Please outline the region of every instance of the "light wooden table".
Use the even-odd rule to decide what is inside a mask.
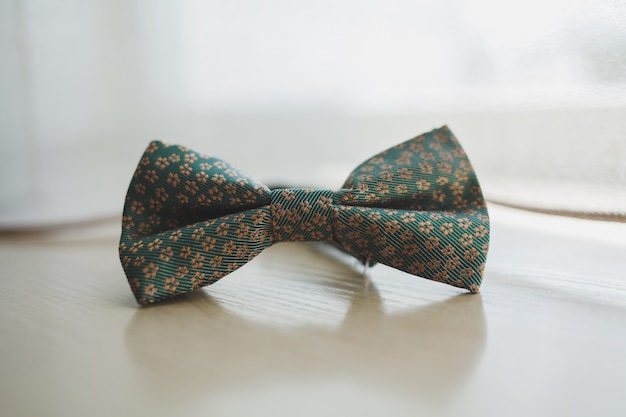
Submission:
[[[480,295],[469,295],[458,289],[420,279],[383,266],[371,267],[364,278],[356,262],[321,245],[288,243],[276,245],[214,286],[154,307],[138,308],[117,258],[117,225],[93,235],[71,234],[4,236],[0,241],[1,300],[0,309],[0,416],[186,415],[209,416],[328,416],[474,415],[487,416],[626,416],[626,225],[584,221],[520,212],[491,205],[493,237],[484,283]]]

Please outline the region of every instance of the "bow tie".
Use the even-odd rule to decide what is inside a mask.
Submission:
[[[140,161],[129,187],[124,207],[119,251],[120,259],[135,297],[140,304],[152,303],[213,283],[247,263],[269,245],[283,241],[324,241],[332,244],[367,264],[381,263],[412,274],[477,292],[481,282],[489,241],[489,217],[478,181],[466,154],[451,131],[445,126],[402,143],[371,158],[357,167],[338,191],[294,188],[271,189],[247,176],[222,160],[195,152],[183,146],[169,145],[157,141],[151,142]]]

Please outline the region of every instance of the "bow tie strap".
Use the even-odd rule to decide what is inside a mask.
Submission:
[[[445,127],[417,137],[379,154],[360,165],[338,191],[289,188],[272,190],[242,173],[224,161],[194,152],[187,148],[155,141],[149,145],[136,170],[126,197],[120,243],[120,259],[137,300],[142,304],[161,300],[213,283],[248,262],[271,244],[283,241],[326,241],[351,254],[363,262],[382,263],[407,272],[476,292],[480,285],[489,242],[489,219],[478,181],[464,152],[450,131]]]

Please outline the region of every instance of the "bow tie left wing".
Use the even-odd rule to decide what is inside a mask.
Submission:
[[[271,243],[270,191],[266,186],[243,174],[224,161],[195,152],[185,147],[152,141],[140,161],[129,186],[124,207],[119,252],[120,259],[135,297],[140,304],[162,300],[214,282],[230,272],[242,266]]]
[[[232,213],[263,206],[269,204],[269,188],[242,173],[223,160],[201,154],[181,145],[171,145],[158,141],[152,141],[146,149],[135,171],[127,192],[122,225],[123,234],[129,237],[143,237]]]

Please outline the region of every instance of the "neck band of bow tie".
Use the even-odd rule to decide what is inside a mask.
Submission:
[[[137,302],[144,304],[166,299],[213,283],[247,263],[269,245],[283,241],[326,241],[366,263],[381,263],[412,274],[476,292],[480,286],[489,243],[489,217],[479,184],[467,156],[450,130],[444,126],[400,144],[369,159],[354,170],[340,190],[286,189],[271,189],[247,176],[222,160],[197,153],[187,148],[155,141],[150,143],[135,172],[126,197],[119,251],[122,264]]]

